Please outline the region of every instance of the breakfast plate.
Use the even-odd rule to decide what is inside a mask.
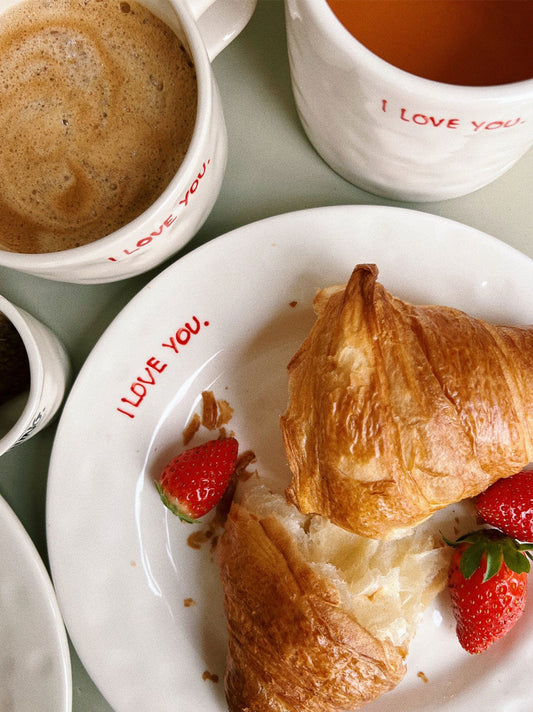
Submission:
[[[4,712],[70,712],[72,696],[70,658],[66,634],[49,575],[32,541],[18,518],[5,500],[0,496],[0,559],[2,566],[0,586],[0,709]]]
[[[73,642],[90,675],[116,712],[168,712],[183,709],[222,712],[226,709],[223,684],[226,639],[221,590],[214,559],[214,537],[203,544],[188,535],[203,528],[181,522],[163,507],[153,482],[166,462],[182,448],[182,430],[201,408],[201,393],[208,390],[234,408],[228,427],[236,434],[241,451],[252,450],[257,458],[250,467],[268,481],[289,477],[278,422],[287,402],[287,364],[313,322],[312,300],[317,288],[346,281],[356,263],[376,262],[380,281],[395,295],[416,302],[448,304],[497,323],[531,323],[533,298],[533,261],[496,239],[459,223],[421,212],[392,207],[338,206],[294,212],[253,223],[213,240],[175,262],[139,292],[110,325],[86,361],[66,403],[54,443],[48,480],[47,515],[49,557],[60,606]],[[365,708],[371,712],[453,712],[469,712],[473,704],[494,709],[504,700],[506,712],[521,712],[529,706],[530,688],[527,666],[533,655],[533,610],[530,605],[517,627],[483,656],[468,656],[457,643],[448,601],[443,593],[426,613],[409,653],[407,675],[396,689]],[[192,444],[210,437],[201,427]]]

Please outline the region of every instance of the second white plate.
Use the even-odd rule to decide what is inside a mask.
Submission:
[[[66,633],[49,576],[36,548],[22,524],[6,501],[0,496],[0,560],[1,564],[0,591],[0,711],[10,712],[70,712],[72,695],[70,659]]]

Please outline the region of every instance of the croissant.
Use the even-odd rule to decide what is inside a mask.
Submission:
[[[356,709],[395,687],[406,673],[406,653],[422,612],[445,583],[450,548],[443,546],[439,535],[424,525],[404,538],[388,541],[368,540],[337,527],[318,515],[305,516],[280,496],[259,485],[239,503],[233,503],[217,548],[217,561],[223,586],[228,638],[225,690],[230,712],[338,712]]]
[[[289,404],[280,422],[292,476],[286,495],[303,513],[318,512],[346,530],[370,537],[391,539],[447,505],[480,493],[496,480],[513,474],[533,460],[533,326],[495,326],[453,308],[429,305],[415,306],[390,295],[378,281],[376,265],[357,265],[347,285],[321,289],[313,302],[318,319],[289,364]]]

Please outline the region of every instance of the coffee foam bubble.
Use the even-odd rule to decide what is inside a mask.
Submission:
[[[178,38],[169,28],[139,3],[98,0],[27,0],[0,17],[0,243],[6,249],[23,252],[50,252],[86,243],[106,235],[139,215],[160,195],[178,169],[190,143],[196,115],[197,89],[193,64]]]

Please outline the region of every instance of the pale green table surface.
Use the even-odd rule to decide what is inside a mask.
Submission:
[[[213,63],[223,102],[229,135],[229,154],[227,171],[219,198],[206,223],[185,249],[171,260],[225,232],[259,219],[302,208],[340,204],[401,205],[454,219],[493,235],[533,258],[533,151],[529,152],[511,171],[489,186],[466,197],[438,203],[420,204],[394,203],[363,192],[336,175],[312,149],[298,121],[291,92],[284,29],[283,5],[281,0],[259,0],[256,12],[246,29]],[[39,318],[55,331],[67,347],[76,374],[103,331],[127,302],[150,280],[167,266],[168,262],[159,268],[139,277],[107,285],[85,286],[57,283],[0,268],[0,293]],[[55,425],[0,458],[0,492],[19,516],[46,562],[45,505],[48,462],[55,431]],[[73,678],[73,712],[109,712],[111,708],[94,685],[75,652],[71,649]]]

